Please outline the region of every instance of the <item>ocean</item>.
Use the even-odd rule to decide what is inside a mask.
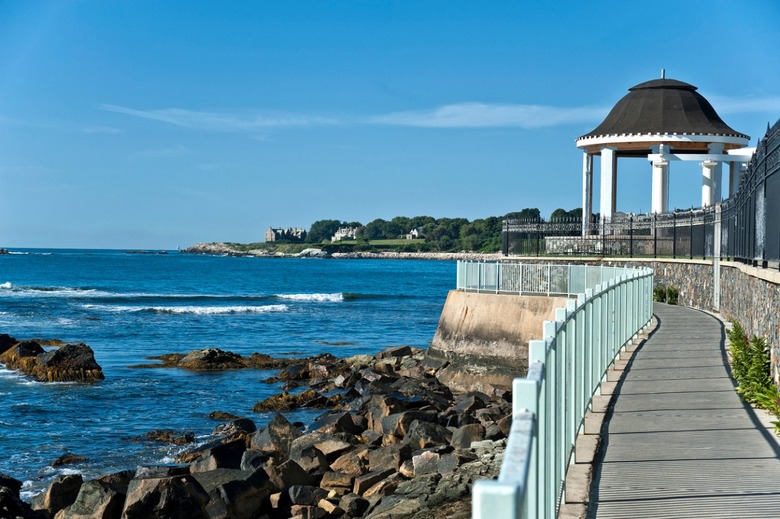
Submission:
[[[56,339],[89,344],[107,379],[95,384],[41,383],[0,366],[0,472],[24,481],[23,496],[28,497],[42,490],[56,475],[79,472],[85,480],[143,464],[170,463],[184,447],[145,442],[142,435],[157,428],[193,432],[200,442],[208,440],[218,423],[207,416],[215,410],[248,417],[262,427],[273,415],[251,412],[252,405],[280,391],[279,385],[261,382],[275,372],[251,370],[197,373],[174,369],[139,369],[132,366],[149,362],[149,356],[215,347],[245,355],[257,352],[277,357],[304,357],[326,352],[342,357],[379,351],[389,346],[408,345],[425,348],[432,339],[448,291],[455,286],[456,262],[415,260],[349,260],[225,257],[178,254],[143,254],[112,250],[12,250],[10,255],[0,255],[0,331],[20,339]],[[50,464],[67,452],[87,457],[87,462],[55,468]],[[292,413],[291,419],[307,423],[322,411],[303,410]]]

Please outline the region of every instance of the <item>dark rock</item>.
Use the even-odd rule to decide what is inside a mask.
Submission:
[[[399,470],[403,462],[411,458],[412,450],[409,445],[394,444],[378,448],[369,452],[368,458],[369,462],[369,470],[374,471],[390,468],[394,470]]]
[[[226,370],[240,369],[246,367],[241,355],[216,348],[208,348],[206,349],[193,351],[182,357],[178,363],[178,367],[190,370],[199,371]]]
[[[132,470],[119,473],[83,483],[73,504],[63,510],[57,519],[82,519],[86,518],[103,519],[119,519],[124,505],[128,486],[132,476]]]
[[[365,430],[361,435],[365,443],[369,445],[373,445],[377,446],[382,444],[383,434],[379,433],[372,430]]]
[[[31,504],[32,508],[36,510],[43,510],[52,516],[61,510],[69,506],[75,502],[81,486],[83,482],[83,477],[79,474],[74,475],[66,475],[56,477],[46,490],[32,499]]]
[[[474,423],[462,426],[453,432],[450,444],[457,449],[466,449],[470,448],[472,442],[484,440],[485,438],[485,429],[482,425]]]
[[[320,500],[327,498],[328,492],[319,487],[304,485],[293,485],[288,488],[287,493],[292,505],[300,505],[317,506]]]
[[[258,468],[265,466],[271,458],[271,454],[269,453],[251,449],[244,451],[241,460],[240,470],[252,471]]]
[[[251,444],[252,449],[275,454],[278,458],[283,459],[288,458],[292,441],[303,435],[299,429],[292,424],[281,414],[277,414],[268,424],[264,430],[258,432],[252,437]]]
[[[78,455],[71,453],[66,453],[53,462],[51,466],[54,467],[79,463],[79,462],[88,461],[88,458]]]
[[[288,460],[278,466],[274,465],[266,467],[265,470],[276,489],[284,489],[294,485],[316,485],[315,479],[310,475],[293,460]]]
[[[19,497],[19,493],[23,484],[22,482],[16,479],[1,473],[0,474],[0,487],[4,487],[9,489],[15,497]]]
[[[339,398],[337,395],[330,398],[323,396],[312,389],[308,389],[296,395],[285,392],[272,396],[260,402],[256,403],[253,407],[253,412],[279,411],[294,410],[302,407],[311,408],[323,408],[338,404]]]
[[[385,470],[380,470],[369,472],[363,475],[356,477],[353,486],[353,493],[361,495],[372,486],[388,477],[396,471],[392,469],[383,469]]]
[[[330,471],[325,473],[322,478],[320,483],[320,487],[327,490],[342,489],[349,489],[351,492],[354,482],[354,476]]]
[[[84,343],[69,344],[60,348],[51,350],[37,356],[35,365],[29,374],[40,381],[57,382],[73,381],[80,382],[92,382],[99,381],[105,378],[101,368],[95,360],[93,350]]]
[[[35,367],[37,357],[46,351],[35,341],[26,340],[20,342],[0,355],[0,362],[4,363],[8,369],[17,370],[29,375]]]
[[[290,458],[298,463],[300,467],[312,476],[322,476],[329,468],[328,461],[322,452],[314,446],[309,446],[301,450],[291,454]],[[306,503],[297,503],[301,505]]]
[[[211,419],[219,421],[228,421],[237,420],[243,417],[226,412],[218,411],[213,411],[207,416]]]
[[[453,434],[446,428],[434,423],[419,420],[415,420],[410,426],[407,434],[404,438],[404,442],[416,449],[421,449],[444,444],[449,444]]]
[[[245,437],[257,431],[257,428],[255,424],[251,419],[245,418],[237,418],[229,421],[216,427],[213,434],[218,435],[223,435],[229,437]]]
[[[122,518],[127,519],[170,518],[209,519],[205,508],[209,500],[209,495],[192,475],[180,475],[166,478],[137,478],[132,480],[128,487]]]
[[[162,464],[160,465],[139,466],[135,473],[135,479],[147,479],[171,477],[190,474],[190,466],[187,464]]]
[[[499,428],[504,437],[508,437],[511,428],[512,422],[512,415],[510,414],[504,417],[497,422]]]
[[[189,431],[184,432],[164,429],[157,429],[144,434],[143,439],[150,442],[165,443],[179,445],[186,445],[195,442],[195,436],[193,432]]]
[[[196,473],[192,475],[209,495],[209,501],[206,507],[210,519],[250,519],[257,517],[257,513],[274,490],[274,486],[264,470],[247,471],[231,469],[218,469],[213,471]]]
[[[19,342],[15,338],[7,334],[3,333],[4,334],[0,334],[0,355]]]
[[[325,432],[331,434],[340,432],[344,432],[352,434],[359,435],[363,430],[355,424],[350,413],[346,412],[329,412],[317,418],[311,425],[311,430]]]
[[[191,473],[204,472],[219,469],[240,469],[243,454],[246,449],[246,442],[242,439],[237,439],[227,443],[221,444],[206,450],[191,464]]]
[[[345,511],[348,517],[362,517],[370,505],[368,501],[357,494],[351,493],[342,497],[339,502],[339,507]]]
[[[413,411],[408,411],[400,413],[392,414],[383,418],[381,422],[383,435],[393,435],[398,438],[402,438],[406,436],[412,423],[416,421],[435,422],[438,417],[436,413],[432,411],[424,411],[417,410]]]
[[[368,446],[363,446],[347,452],[335,460],[330,466],[331,470],[351,475],[357,477],[368,471],[366,467]]]
[[[49,519],[44,513],[33,510],[30,505],[22,501],[19,497],[18,493],[15,493],[11,488],[0,485],[0,512],[3,518],[16,519]]]
[[[411,347],[407,346],[397,346],[395,347],[389,347],[384,350],[377,353],[376,356],[377,359],[384,359],[394,357],[402,357],[411,355],[412,351]]]

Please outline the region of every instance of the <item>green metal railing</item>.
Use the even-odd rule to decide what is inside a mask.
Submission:
[[[535,518],[554,518],[565,495],[565,479],[567,467],[573,455],[577,436],[583,430],[585,413],[590,408],[592,396],[600,394],[600,384],[605,378],[607,370],[621,350],[650,321],[652,314],[653,271],[646,268],[629,269],[618,277],[585,290],[565,308],[557,309],[555,321],[544,321],[543,339],[529,341],[529,369],[526,377],[513,381],[513,421],[499,478],[495,481],[481,480],[474,485],[472,515],[473,519]]]
[[[633,269],[625,267],[595,266],[545,263],[495,262],[473,261],[457,261],[457,289],[468,291],[515,294],[574,295],[584,292],[586,288],[592,288],[607,281],[631,273]]]

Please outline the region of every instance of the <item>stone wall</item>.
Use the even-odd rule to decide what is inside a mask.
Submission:
[[[747,334],[765,338],[770,348],[773,380],[780,385],[780,271],[751,267],[740,263],[720,262],[720,295],[719,308],[716,308],[713,260],[651,259],[609,260],[597,261],[592,259],[524,258],[512,258],[525,262],[535,263],[600,264],[615,266],[643,266],[653,268],[656,274],[655,283],[667,286],[671,285],[679,290],[678,304],[712,312],[718,312],[724,321],[737,321],[743,326]]]

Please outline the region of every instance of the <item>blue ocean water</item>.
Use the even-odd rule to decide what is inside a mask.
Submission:
[[[260,382],[274,373],[251,370],[214,373],[193,373],[172,369],[133,369],[129,366],[148,362],[147,356],[215,347],[246,355],[257,352],[283,357],[306,356],[326,352],[342,357],[375,352],[392,345],[426,346],[432,339],[448,291],[455,285],[455,262],[412,260],[341,260],[219,257],[178,254],[129,254],[122,251],[86,250],[12,250],[12,255],[0,255],[0,331],[20,339],[53,338],[91,345],[107,379],[97,384],[40,383],[0,367],[0,471],[25,481],[25,496],[38,492],[57,474],[79,472],[89,478],[150,463],[170,462],[181,447],[145,443],[138,438],[152,429],[191,431],[205,441],[218,423],[206,416],[216,410],[249,417],[262,426],[271,416],[251,412],[253,404],[279,391],[279,386]],[[89,462],[54,469],[49,465],[66,451],[88,457]],[[301,411],[294,418],[304,421],[312,419],[314,411]]]

